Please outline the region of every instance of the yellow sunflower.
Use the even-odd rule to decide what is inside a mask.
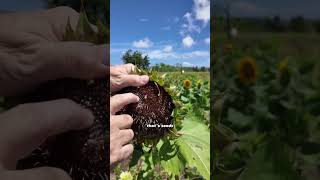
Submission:
[[[291,75],[290,76],[289,65],[289,58],[287,57],[284,59],[279,63],[277,68],[279,73],[279,78],[281,85],[286,86],[287,86],[290,81]]]
[[[185,89],[189,89],[191,86],[191,81],[187,79],[188,80],[184,80],[183,83],[183,85]]]
[[[288,57],[287,57],[281,61],[278,65],[278,71],[281,73],[287,72],[288,71],[288,67],[289,63]]]
[[[252,83],[254,83],[257,79],[257,65],[255,59],[251,57],[245,57],[241,59],[239,64],[238,65],[238,72],[240,81],[245,84]]]

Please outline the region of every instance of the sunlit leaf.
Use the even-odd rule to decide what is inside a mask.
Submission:
[[[210,146],[209,131],[208,127],[203,124],[191,119],[186,118],[183,123],[183,127],[180,132],[182,136],[176,140],[176,143],[179,147],[179,152],[183,157],[186,161],[187,164],[191,167],[196,167],[198,172],[205,178],[209,180],[210,172]]]

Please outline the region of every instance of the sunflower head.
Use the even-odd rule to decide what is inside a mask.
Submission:
[[[284,86],[287,86],[289,84],[291,75],[290,76],[289,66],[289,62],[288,57],[284,59],[279,63],[277,68],[279,73],[280,84]]]
[[[257,65],[255,60],[251,57],[245,57],[241,59],[239,64],[238,65],[238,70],[239,78],[242,83],[247,84],[254,83],[257,79]]]
[[[288,57],[284,59],[278,64],[278,68],[277,68],[280,73],[284,73],[288,71],[288,67],[289,63]]]
[[[142,75],[148,75],[150,79],[149,83],[143,86],[139,87],[129,87],[125,88],[117,93],[132,93],[137,95],[141,99],[138,103],[125,106],[122,110],[116,114],[130,114],[133,118],[133,123],[132,128],[135,134],[135,138],[133,142],[148,147],[157,145],[160,139],[167,139],[165,138],[174,139],[180,136],[175,132],[180,128],[181,124],[180,119],[183,119],[182,113],[176,113],[180,111],[181,103],[179,91],[176,87],[171,85],[170,82],[166,76],[168,74],[160,74],[157,72],[152,70],[142,70],[138,68],[135,68],[135,73]]]
[[[183,81],[183,85],[185,89],[189,89],[191,86],[191,81],[187,79]]]

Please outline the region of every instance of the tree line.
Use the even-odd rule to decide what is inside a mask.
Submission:
[[[260,18],[253,18],[255,17],[247,18],[233,17],[228,24],[227,18],[223,16],[216,17],[216,31],[225,31],[230,28],[228,26],[236,27],[239,31],[244,32],[299,32],[297,33],[306,32],[315,32],[320,33],[320,19],[307,19],[303,16],[296,16],[289,19],[283,18],[281,16],[277,16]]]
[[[140,52],[139,51],[127,50],[122,57],[122,59],[123,63],[128,64],[126,63],[131,63],[142,69],[146,69],[145,70],[153,68],[151,69],[161,72],[174,72],[179,71],[184,72],[191,71],[198,72],[202,72],[209,71],[209,68],[207,67],[200,67],[196,66],[190,67],[184,67],[183,64],[179,63],[178,63],[175,65],[171,65],[163,63],[156,64],[152,66],[150,64],[150,59],[148,55],[144,55]]]

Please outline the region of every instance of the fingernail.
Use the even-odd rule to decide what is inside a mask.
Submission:
[[[145,84],[149,81],[149,77],[146,75],[144,75],[140,77],[141,82]]]
[[[128,150],[125,154],[127,154],[124,156],[129,157],[132,153],[132,152]]]

